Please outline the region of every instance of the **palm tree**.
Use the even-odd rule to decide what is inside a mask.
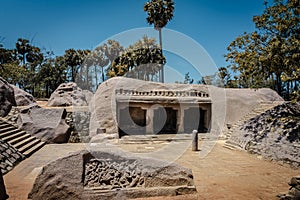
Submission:
[[[162,53],[162,34],[161,32],[162,28],[166,26],[169,21],[173,18],[174,8],[174,1],[172,0],[149,0],[151,1],[145,3],[144,5],[144,9],[148,14],[147,21],[150,25],[154,24],[154,28],[159,31],[159,40],[161,51]],[[161,82],[164,82],[164,67],[162,64],[161,73]]]

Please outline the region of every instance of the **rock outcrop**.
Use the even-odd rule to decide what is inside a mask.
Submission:
[[[14,95],[14,90],[10,84],[5,80],[1,77],[0,78],[0,117],[3,117],[7,115],[10,111],[12,107],[12,106],[16,106],[16,103]]]
[[[66,124],[65,119],[67,114],[65,109],[62,108],[50,109],[41,108],[37,106],[21,110],[17,121],[19,128],[23,130],[41,140],[47,143],[64,143],[68,142],[70,135],[70,127]]]
[[[300,103],[294,103],[286,102],[271,109],[260,115],[249,120],[241,127],[239,131],[234,133],[228,141],[232,140],[233,143],[238,143],[241,147],[245,149],[249,152],[255,154],[262,155],[264,158],[272,160],[283,163],[286,163],[296,167],[300,167],[300,158],[299,154],[300,150]]]
[[[0,169],[4,175],[20,162],[24,159],[25,159],[25,156],[12,146],[6,142],[1,139],[0,140]]]
[[[285,194],[280,194],[276,196],[281,200],[299,200],[300,198],[300,177],[292,177],[289,183],[288,184],[290,187],[289,191]]]
[[[85,99],[88,105],[89,105],[92,100],[94,95],[91,91],[87,90],[83,90],[82,92],[85,97]]]
[[[70,83],[64,83],[59,86],[51,95],[49,100],[48,101],[47,106],[51,106],[55,107],[55,106],[59,107],[72,106],[87,106],[88,104],[85,94],[88,92],[83,92],[83,90],[77,86],[77,84],[73,82],[68,82]]]
[[[36,102],[33,96],[32,95],[17,87],[13,85],[10,86],[14,89],[14,94],[17,107],[18,106],[24,106],[35,105],[36,103]]]
[[[118,100],[118,92],[122,91],[121,96],[128,99],[132,102],[137,103],[168,105],[172,105],[177,104],[179,108],[185,103],[198,104],[197,100],[201,101],[201,98],[204,100],[199,104],[211,106],[211,122],[209,127],[211,132],[218,134],[220,134],[227,125],[232,125],[244,116],[250,112],[262,102],[269,101],[283,101],[283,99],[274,91],[270,89],[228,89],[220,88],[208,85],[190,84],[165,84],[161,83],[144,81],[121,77],[116,77],[106,81],[99,86],[90,105],[91,110],[90,133],[92,137],[101,132],[113,135],[118,138],[117,105],[116,101],[122,102],[123,99]],[[181,94],[177,95],[175,91],[183,91],[185,92],[200,91],[208,95],[200,98],[195,98],[195,96],[191,96],[187,97]],[[156,95],[154,91],[170,91],[174,91],[175,95],[166,95],[162,94]],[[140,91],[140,93],[136,95],[136,91]],[[197,116],[195,116],[195,121],[197,122]],[[189,102],[186,102],[187,98]]]
[[[44,166],[37,178],[29,195],[30,199],[113,199],[123,198],[121,199],[156,196],[167,196],[194,193],[197,192],[193,183],[193,176],[191,170],[182,167],[176,164],[172,164],[157,160],[134,157],[124,153],[118,153],[106,150],[92,152],[82,151],[55,161]]]
[[[274,90],[268,88],[254,89],[247,88],[243,89],[237,89],[227,88],[225,89],[226,95],[226,118],[225,123],[228,124],[232,125],[237,122],[237,121],[257,107],[258,107],[261,102],[265,102],[284,101]]]

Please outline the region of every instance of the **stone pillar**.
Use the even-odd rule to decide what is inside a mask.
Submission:
[[[192,151],[198,151],[198,131],[197,130],[193,130],[192,135]]]
[[[151,105],[148,109],[147,107],[146,116],[146,134],[153,134],[154,130],[153,132],[153,125],[154,111],[152,106]]]
[[[183,133],[184,131],[184,114],[185,106],[183,105],[181,105],[178,110],[179,113],[178,114],[179,124],[178,122],[179,126],[178,129],[178,133]]]

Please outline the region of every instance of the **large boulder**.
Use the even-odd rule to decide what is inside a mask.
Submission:
[[[248,88],[240,89],[227,88],[225,89],[226,95],[226,124],[230,124],[232,125],[234,124],[244,116],[250,112],[254,109],[259,106],[260,103],[265,102],[277,102],[279,101],[284,102],[283,98],[278,95],[274,90],[268,88],[252,89]]]
[[[289,191],[285,194],[280,194],[276,196],[281,200],[299,200],[300,198],[300,176],[295,176],[294,178],[293,176],[288,184],[290,187]]]
[[[102,83],[98,88],[90,105],[91,112],[90,129],[90,134],[92,137],[96,135],[101,132],[113,135],[118,138],[117,106],[118,96],[116,93],[121,91],[125,92],[134,91],[142,91],[142,93],[149,93],[153,91],[191,91],[195,90],[199,91],[203,91],[203,93],[208,93],[209,88],[205,85],[171,84],[166,84],[155,82],[144,81],[135,79],[120,77],[116,77],[108,80]],[[138,95],[138,96],[131,94],[127,93],[124,96],[125,98],[129,98],[133,101],[140,102],[146,102],[156,104],[160,103],[165,104],[173,104],[176,102],[180,104],[187,99],[192,103],[196,102],[196,98],[187,98],[186,97],[184,101],[181,97],[161,96],[154,96],[150,97],[145,95]],[[133,98],[138,97],[138,100]],[[211,98],[206,98],[209,100]]]
[[[84,106],[88,105],[85,94],[84,94],[82,89],[78,87],[76,83],[72,82],[68,82],[70,83],[64,83],[59,86],[51,95],[49,100],[48,101],[47,106],[50,106],[55,107],[55,106],[59,107],[72,106]]]
[[[44,166],[37,178],[29,195],[29,199],[102,199],[121,199],[145,197],[156,196],[167,196],[184,194],[195,193],[196,189],[193,182],[193,176],[192,171],[178,165],[165,162],[158,160],[142,158],[130,155],[123,152],[117,152],[106,149],[101,150],[93,151],[89,152],[84,150],[52,162]]]
[[[21,110],[17,121],[19,128],[36,137],[47,143],[64,143],[68,142],[71,132],[70,127],[66,124],[65,119],[67,114],[65,109],[62,108],[50,109],[41,108],[37,106],[32,107]]]
[[[83,92],[82,90],[83,94],[85,97],[87,104],[91,104],[90,103],[92,100],[94,95],[91,91],[87,90],[83,90]]]
[[[33,96],[32,95],[17,87],[13,85],[10,86],[14,89],[14,94],[17,107],[18,106],[24,106],[35,105],[36,103],[36,102]]]
[[[161,83],[145,81],[121,77],[116,77],[108,80],[101,84],[98,88],[90,105],[91,110],[90,131],[90,135],[93,137],[99,133],[106,133],[118,137],[118,102],[124,102],[127,100],[133,103],[140,103],[141,107],[145,104],[150,104],[173,105],[177,103],[183,110],[185,105],[198,103],[198,99],[201,105],[208,104],[211,109],[211,117],[209,112],[208,117],[211,122],[208,128],[211,133],[220,134],[228,124],[233,125],[258,106],[263,102],[284,101],[274,90],[264,88],[262,89],[233,89],[221,88],[210,85],[192,84],[181,84]],[[168,96],[160,95],[148,95],[156,91],[184,91],[188,92],[195,91],[200,91],[208,95],[203,98],[192,96],[187,97],[179,95]],[[194,119],[195,123],[199,123],[199,117],[195,116]],[[135,91],[140,91],[141,94],[136,95]]]
[[[10,111],[12,107],[12,106],[16,106],[16,103],[14,95],[14,90],[10,84],[5,80],[1,77],[0,78],[0,117],[3,117],[7,115]]]
[[[228,142],[237,143],[241,147],[251,153],[260,155],[264,158],[283,163],[289,164],[295,167],[300,167],[300,158],[299,154],[300,150],[300,103],[295,103],[285,102],[249,120],[243,125],[241,126],[239,131],[234,132]]]
[[[24,159],[25,159],[25,156],[21,153],[18,150],[8,143],[2,140],[0,140],[0,170],[2,174],[6,174],[7,173],[11,170],[20,162]]]

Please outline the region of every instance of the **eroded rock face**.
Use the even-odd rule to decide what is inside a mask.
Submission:
[[[14,95],[14,90],[8,82],[1,77],[0,78],[0,117],[3,117],[7,115],[10,111],[12,107],[12,106],[16,106],[16,103]]]
[[[300,103],[292,103],[288,102],[277,106],[256,117],[253,118],[246,122],[241,128],[240,133],[235,133],[235,138],[239,138],[241,141],[245,141],[245,148],[248,152],[261,155],[265,158],[276,161],[289,164],[296,167],[300,167],[300,158],[299,154],[300,150]]]
[[[14,94],[17,107],[18,106],[24,106],[35,105],[36,103],[36,102],[33,96],[30,94],[13,85],[10,86],[14,89]]]
[[[32,107],[21,110],[17,121],[19,128],[36,137],[47,143],[67,143],[70,136],[70,127],[66,124],[65,119],[67,114],[64,108],[58,109],[47,109],[41,108],[37,106]]]
[[[0,169],[2,173],[2,174],[6,174],[8,172],[20,162],[24,159],[25,159],[25,156],[12,146],[10,145],[6,142],[2,140],[0,140]]]
[[[280,194],[276,196],[281,200],[299,200],[300,198],[300,176],[296,177],[292,177],[289,183],[288,184],[290,187],[289,191],[285,194]]]
[[[176,164],[172,164],[157,160],[140,158],[127,155],[123,153],[110,152],[104,150],[95,152],[82,151],[53,162],[45,166],[35,181],[33,188],[29,195],[30,199],[96,199],[129,198],[133,198],[154,196],[187,194],[196,192],[193,182],[193,176],[191,170],[182,167]]]
[[[119,138],[119,127],[118,119],[120,119],[118,109],[120,110],[120,103],[125,102],[127,97],[128,102],[135,103],[139,107],[143,107],[143,109],[148,109],[142,104],[155,105],[153,104],[171,106],[178,104],[178,110],[182,109],[186,109],[183,104],[187,102],[194,104],[199,100],[202,105],[208,102],[207,106],[203,108],[209,116],[208,107],[211,107],[211,116],[207,117],[207,121],[211,121],[210,125],[204,128],[209,128],[211,133],[219,134],[228,124],[232,125],[250,112],[262,102],[283,101],[283,99],[274,91],[270,89],[226,89],[208,85],[192,84],[166,84],[154,82],[150,82],[121,77],[115,77],[103,82],[98,88],[90,105],[91,110],[90,133],[90,137],[95,137],[100,132],[112,135]],[[201,92],[203,101],[198,99],[194,95],[187,98],[177,91],[184,91],[188,92],[195,91]],[[198,116],[195,116],[195,124],[199,123]],[[162,91],[164,95],[157,95],[157,91]],[[178,127],[183,127],[183,125],[178,123]],[[182,132],[186,132],[186,130],[179,130]],[[164,93],[168,91],[166,95]],[[203,96],[204,94],[209,96]]]
[[[84,106],[88,105],[85,94],[84,93],[81,88],[78,87],[76,83],[72,82],[68,82],[70,83],[64,83],[59,86],[51,95],[49,100],[48,101],[47,106],[54,106],[52,107],[59,106],[63,107],[66,106]]]

